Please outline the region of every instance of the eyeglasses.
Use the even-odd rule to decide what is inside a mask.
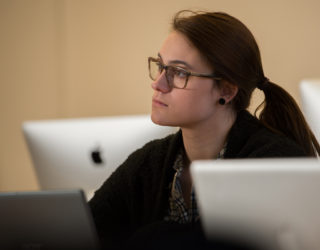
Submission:
[[[178,66],[165,65],[158,59],[154,59],[156,58],[149,57],[148,59],[149,73],[150,78],[154,81],[157,80],[161,73],[165,70],[165,75],[170,91],[173,88],[183,89],[186,88],[189,77],[192,76],[211,78],[217,80],[221,80],[222,78],[215,76],[217,75],[209,74],[205,74],[192,72]]]

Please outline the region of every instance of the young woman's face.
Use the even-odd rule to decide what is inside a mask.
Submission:
[[[218,88],[214,84],[214,80],[209,78],[190,76],[186,88],[182,89],[174,88],[171,91],[168,87],[164,69],[159,76],[152,84],[154,91],[152,102],[152,111],[151,118],[154,123],[161,125],[184,127],[189,127],[213,118],[219,105],[218,101],[220,97]],[[201,56],[197,49],[192,46],[185,36],[177,32],[172,32],[163,43],[158,56],[162,63],[166,65],[178,66],[193,72],[211,74],[213,73],[210,67]]]

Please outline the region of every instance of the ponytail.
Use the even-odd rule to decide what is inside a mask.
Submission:
[[[262,84],[258,85],[258,88],[264,92],[265,100],[258,107],[255,112],[255,117],[260,109],[262,110],[258,118],[266,127],[275,132],[286,136],[290,138],[302,147],[308,156],[315,156],[320,155],[320,147],[318,142],[306,121],[298,105],[291,95],[282,88],[274,83],[270,82],[266,77]]]

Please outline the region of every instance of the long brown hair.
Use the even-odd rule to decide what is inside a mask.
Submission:
[[[175,31],[179,32],[188,38],[214,70],[214,74],[219,76],[229,82],[238,86],[238,92],[232,102],[233,108],[237,111],[247,109],[250,103],[253,90],[257,87],[265,93],[265,101],[256,109],[263,109],[258,117],[263,124],[274,132],[285,135],[293,140],[300,145],[308,156],[315,156],[320,153],[320,147],[314,135],[310,129],[300,109],[295,101],[288,92],[265,77],[263,70],[260,53],[259,49],[254,37],[248,28],[239,20],[225,13],[219,12],[204,12],[180,11],[175,15],[172,26]]]

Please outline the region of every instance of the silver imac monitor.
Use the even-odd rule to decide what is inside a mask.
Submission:
[[[191,172],[194,183],[201,218],[205,233],[210,238],[220,237],[230,240],[248,242],[259,249],[274,250],[320,250],[320,201],[319,197],[320,187],[320,161],[316,158],[297,158],[285,159],[254,159],[203,161],[194,161],[191,166]]]
[[[308,79],[301,81],[300,86],[300,90],[302,109],[307,121],[308,122],[318,141],[320,141],[320,78],[318,79]]]
[[[115,116],[98,118],[68,119],[37,121],[28,121],[23,123],[22,128],[37,176],[41,190],[64,189],[81,189],[85,191],[88,199],[92,197],[93,193],[109,176],[132,152],[141,147],[147,142],[155,139],[162,138],[177,131],[176,127],[166,127],[157,125],[152,122],[149,115],[131,115],[127,116]]]

